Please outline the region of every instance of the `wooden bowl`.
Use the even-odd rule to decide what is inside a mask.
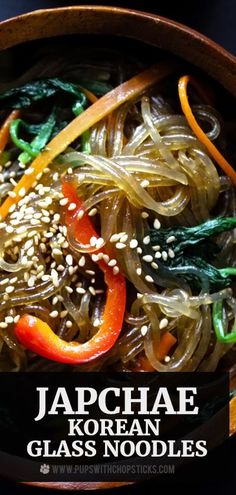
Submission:
[[[187,27],[173,21],[151,14],[115,7],[85,6],[75,6],[55,9],[40,10],[25,14],[6,21],[1,22],[0,50],[4,50],[22,43],[52,37],[76,34],[116,36],[141,41],[180,57],[206,73],[223,86],[232,96],[236,98],[236,58],[214,42],[203,35]],[[63,483],[34,483],[47,488],[78,490],[109,488],[120,486],[125,483],[96,482],[90,483],[79,482],[75,483]],[[236,432],[236,398],[230,403],[230,435]]]

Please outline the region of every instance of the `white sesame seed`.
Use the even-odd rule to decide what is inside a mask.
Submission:
[[[90,286],[89,287],[89,291],[94,297],[96,295],[96,291],[95,291],[94,287]]]
[[[91,217],[96,215],[98,210],[96,209],[98,208],[93,208],[89,211],[88,216],[90,216]]]
[[[11,283],[14,284],[18,279],[18,277],[16,276],[11,279]]]
[[[36,277],[33,275],[28,279],[27,285],[28,283],[28,287],[33,287],[35,284]]]
[[[7,328],[8,324],[5,322],[0,322],[0,328],[4,328],[3,329]]]
[[[108,255],[107,254],[103,254],[103,259],[106,264],[108,264],[108,263],[110,259]]]
[[[71,328],[73,324],[72,323],[69,319],[66,323],[66,327],[69,328]]]
[[[168,257],[168,255],[166,251],[162,251],[161,255],[163,260],[166,261]]]
[[[141,258],[145,261],[151,263],[153,260],[153,256],[149,255],[145,255]]]
[[[57,271],[59,272],[63,272],[65,268],[62,264],[59,264],[57,267]]]
[[[137,275],[140,276],[141,276],[142,272],[142,268],[140,267],[139,266],[136,270]]]
[[[100,319],[99,318],[95,318],[94,323],[93,321],[93,326],[96,327],[100,326]]]
[[[80,219],[82,218],[84,214],[84,210],[81,209],[78,213],[77,218]]]
[[[137,239],[132,239],[129,244],[129,245],[131,249],[135,249],[138,245],[138,243]]]
[[[26,252],[33,244],[33,240],[29,240],[25,243],[25,247],[24,245]]]
[[[50,215],[48,210],[47,210],[43,208],[42,207],[42,212],[44,216],[49,216]]]
[[[158,259],[159,259],[163,256],[162,255],[160,252],[156,252],[155,254],[155,258]]]
[[[68,201],[69,201],[68,198],[64,198],[60,200],[59,203],[62,207],[63,206],[67,205]]]
[[[52,305],[56,305],[58,301],[58,297],[56,296],[55,296],[52,301]]]
[[[96,254],[92,254],[91,257],[92,261],[97,262],[99,258],[98,257]]]
[[[34,218],[39,219],[42,217],[42,213],[38,212],[40,213],[35,213],[34,216]]]
[[[99,249],[105,244],[105,240],[101,237],[97,239],[96,245],[97,249]]]
[[[53,221],[57,223],[58,221],[59,223],[60,218],[60,214],[59,213],[55,213],[53,217]]]
[[[151,264],[152,268],[157,269],[159,268],[157,263],[153,262]]]
[[[76,209],[77,204],[76,206],[76,204],[72,202],[72,204],[71,202],[69,206],[68,207],[68,211],[74,211],[72,210]]]
[[[162,329],[166,328],[168,326],[168,322],[169,323],[167,318],[164,318],[160,320],[159,324],[159,328]]]
[[[14,320],[12,316],[7,316],[5,317],[5,321],[8,325],[9,324],[13,323]]]
[[[125,243],[128,239],[128,234],[125,234],[120,237],[120,241],[121,243]]]
[[[152,249],[155,251],[159,251],[161,248],[161,246],[159,245],[156,245],[152,246]]]
[[[39,235],[37,231],[35,230],[33,230],[29,232],[27,237],[29,238],[34,237],[35,240],[35,236],[38,236]]]
[[[57,173],[56,171],[53,175],[53,181],[57,181],[59,177],[58,171]]]
[[[141,187],[145,188],[149,186],[150,184],[150,182],[146,179],[142,180],[140,183]]]
[[[19,225],[19,220],[18,219],[16,220],[11,220],[11,222],[10,222],[12,226],[16,226]],[[16,205],[11,205],[14,206]],[[9,211],[10,213],[10,208]]]
[[[73,259],[71,254],[68,254],[65,259],[67,264],[70,266],[74,265],[73,264]]]
[[[137,252],[138,254],[142,254],[143,251],[141,247],[137,247]]]
[[[146,212],[144,210],[141,214],[141,216],[143,219],[147,219],[149,216],[150,215]]]
[[[26,190],[23,186],[19,191],[19,193],[18,193],[20,197],[24,197],[26,193]]]
[[[12,233],[14,230],[12,226],[10,225],[9,224],[6,228],[6,232],[8,233]]]
[[[167,244],[174,242],[176,239],[177,238],[173,235],[172,235],[168,237],[166,241]]]
[[[92,276],[95,275],[95,271],[91,270],[85,270],[86,273]]]
[[[145,278],[146,281],[152,283],[154,282],[154,280],[150,275],[146,275]]]
[[[147,325],[143,325],[140,330],[140,331],[143,337],[144,336],[147,334],[148,329]]]
[[[139,293],[137,293],[137,299],[141,299],[143,296],[143,294]]]
[[[47,250],[46,245],[44,243],[40,243],[39,247],[42,253],[45,253]]]
[[[148,235],[143,238],[143,243],[144,245],[148,245],[150,242],[150,236]]]
[[[113,234],[110,238],[110,242],[113,243],[117,242],[118,240],[119,242],[120,236],[119,234]]]
[[[50,311],[49,316],[53,318],[57,318],[58,316],[58,311],[55,310],[51,312]]]
[[[58,255],[62,255],[63,254],[61,250],[58,248],[53,248],[52,252],[54,256],[55,254],[55,256]]]
[[[59,286],[58,274],[56,270],[54,269],[52,269],[51,272],[51,278],[54,286],[57,287]]]
[[[82,256],[79,260],[78,264],[81,268],[82,267],[84,266],[86,261],[84,256]]]
[[[175,256],[175,255],[174,251],[170,248],[168,251],[168,256],[173,259]]]
[[[108,262],[108,266],[113,267],[117,264],[117,260],[116,259],[112,259]]]
[[[90,245],[93,247],[95,247],[97,243],[97,237],[96,236],[92,236],[90,239]]]
[[[8,294],[12,293],[15,289],[15,287],[10,285],[8,286],[7,286],[5,290],[7,294]]]
[[[126,246],[126,244],[119,242],[116,243],[116,248],[120,250],[125,248]]]
[[[74,293],[73,292],[73,289],[71,287],[67,286],[65,286],[66,291],[70,294]]]
[[[73,266],[69,266],[68,273],[69,271],[69,275],[73,275],[74,271],[74,267]]]
[[[161,225],[159,220],[156,218],[153,223],[154,230],[155,229],[157,230],[160,229]]]
[[[116,275],[119,273],[119,267],[118,266],[114,266],[113,269],[113,274]]]
[[[72,174],[73,172],[73,170],[70,166],[67,171],[68,174]]]
[[[32,245],[27,251],[27,256],[31,257],[34,253],[34,248]]]
[[[164,357],[164,362],[168,363],[170,360],[171,359],[169,355],[168,355]]]
[[[32,226],[33,225],[34,226],[35,225],[39,225],[40,223],[40,221],[34,218],[32,218],[30,222]],[[45,221],[43,219],[42,217],[42,221]]]
[[[45,223],[50,223],[51,221],[49,217],[47,216],[45,216],[41,218],[42,222]]]
[[[8,191],[8,196],[12,198],[15,198],[16,197],[16,193],[13,191]]]
[[[85,289],[81,287],[77,287],[76,290],[77,293],[80,294],[85,294],[86,293]]]
[[[64,310],[60,312],[60,318],[64,318],[66,315],[67,317],[68,311],[66,310]]]
[[[10,178],[10,181],[13,186],[16,186],[17,185],[16,181],[12,178]]]
[[[14,323],[17,323],[19,320],[20,319],[20,315],[19,314],[15,316],[14,319]]]
[[[26,170],[25,171],[25,175],[30,175],[34,172],[34,168],[30,167]]]

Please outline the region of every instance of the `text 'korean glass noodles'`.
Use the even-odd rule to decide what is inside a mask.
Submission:
[[[167,59],[147,68],[126,61],[122,64],[104,55],[86,62],[71,54],[66,57],[50,54],[40,59],[21,75],[0,85],[0,197],[0,370],[61,370],[72,366],[75,370],[172,371],[214,371],[225,354],[234,355],[236,336],[236,316],[235,279],[236,199],[235,194],[236,174],[226,137],[227,124],[215,107],[215,94],[208,81],[197,79],[183,65]]]

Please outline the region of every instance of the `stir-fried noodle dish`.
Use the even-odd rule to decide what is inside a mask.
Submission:
[[[0,370],[60,370],[175,371],[215,371],[226,355],[234,355],[236,336],[236,299],[234,294],[236,221],[235,212],[235,191],[236,177],[226,137],[227,123],[215,105],[215,92],[207,77],[197,77],[184,65],[167,58],[148,67],[126,61],[122,65],[115,56],[93,54],[84,61],[71,52],[66,57],[53,54],[32,61],[31,67],[0,85],[0,302]]]

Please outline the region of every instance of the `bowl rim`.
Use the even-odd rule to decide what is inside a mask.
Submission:
[[[161,15],[130,8],[114,6],[107,6],[99,5],[85,4],[83,5],[70,5],[61,7],[57,7],[37,9],[2,20],[0,24],[1,29],[7,27],[12,23],[18,21],[41,16],[47,14],[58,15],[68,10],[76,12],[91,11],[91,12],[96,11],[101,13],[126,14],[135,16],[138,18],[146,18],[159,20],[167,25],[172,26],[184,32],[187,32],[201,41],[210,43],[213,48],[223,54],[233,62],[236,63],[236,56],[221,45],[220,44],[201,32],[182,23]],[[0,51],[1,49],[1,40],[0,42]]]
[[[98,16],[103,20],[109,18],[109,22],[100,28],[96,27],[90,34],[101,34],[105,27],[104,34],[113,35],[139,40],[158,47],[181,57],[212,76],[236,98],[236,57],[219,44],[200,32],[183,24],[159,15],[142,11],[120,7],[96,5],[71,5],[67,6],[45,9],[39,9],[22,14],[0,22],[1,35],[0,40],[0,51],[28,41],[69,34],[85,34],[89,26],[85,25],[89,17]],[[71,15],[70,21],[72,27],[69,31],[65,30],[68,22],[58,25],[54,23],[64,15]],[[137,28],[140,22],[153,29],[146,29],[139,33]],[[170,33],[165,40],[166,46],[161,46],[164,35],[163,29]],[[121,23],[117,32],[119,16],[126,22]],[[38,21],[42,23],[46,21],[46,33]],[[176,32],[180,34],[173,41],[171,35]],[[82,16],[82,20],[86,19],[85,23],[75,23]],[[160,40],[152,42],[153,36],[158,38],[159,34]],[[116,31],[112,32],[112,21],[115,26]],[[29,28],[29,22],[33,25],[35,29]],[[126,21],[130,24],[127,29]]]

